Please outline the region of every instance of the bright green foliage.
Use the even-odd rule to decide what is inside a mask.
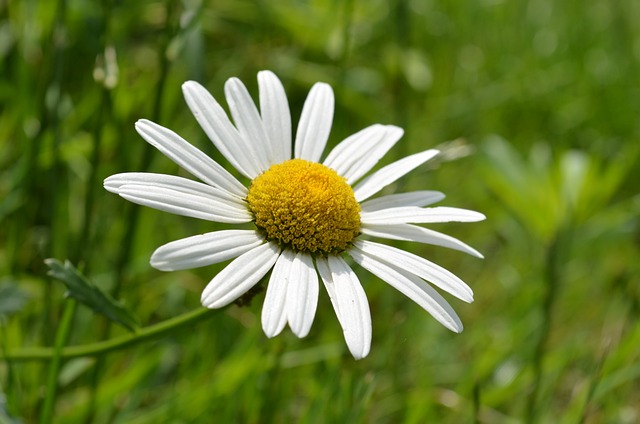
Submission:
[[[638,0],[479,0],[313,1],[193,0],[86,1],[82,0],[0,0],[0,282],[0,408],[0,421],[32,423],[48,417],[44,397],[52,401],[54,423],[468,423],[635,423],[640,421],[640,159],[640,25]],[[102,179],[117,172],[140,171],[187,175],[137,136],[132,123],[147,118],[172,129],[226,166],[185,105],[180,87],[185,80],[197,79],[223,103],[223,82],[232,75],[241,78],[257,100],[256,73],[268,68],[282,78],[296,123],[311,83],[324,80],[336,90],[335,122],[328,148],[371,123],[393,124],[405,128],[405,136],[380,165],[434,146],[444,150],[443,159],[415,170],[389,191],[438,190],[448,195],[443,204],[480,211],[488,217],[483,223],[430,226],[467,242],[486,256],[484,261],[447,249],[408,243],[397,244],[455,272],[474,289],[476,302],[468,305],[447,297],[466,325],[461,335],[449,333],[410,300],[355,266],[371,303],[373,330],[372,353],[362,361],[352,360],[326,293],[321,290],[317,316],[308,338],[299,340],[287,330],[272,340],[263,335],[259,321],[264,292],[247,307],[233,306],[210,317],[201,311],[200,292],[225,264],[167,274],[150,268],[149,257],[157,246],[176,239],[228,227],[142,208],[103,190]],[[47,276],[45,258],[69,258],[96,285],[133,311],[149,338],[140,343],[128,342],[136,334],[83,306],[73,310],[62,286]],[[117,339],[107,354],[68,358],[60,351],[56,389],[49,379],[52,360],[2,360],[12,353],[50,353],[57,340],[70,349]],[[162,323],[197,311],[173,332]]]
[[[75,299],[88,307],[95,312],[104,315],[111,321],[122,325],[131,331],[135,331],[139,326],[135,317],[131,311],[102,290],[93,284],[67,260],[64,264],[55,259],[48,259],[44,261],[50,269],[48,274],[60,281],[66,286],[67,290],[66,296]]]

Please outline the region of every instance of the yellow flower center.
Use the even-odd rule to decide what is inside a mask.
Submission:
[[[329,168],[321,164],[300,159],[293,159],[270,167],[267,171],[255,178],[250,185],[247,200],[254,215],[256,226],[264,232],[268,240],[273,241],[284,247],[289,247],[295,250],[314,253],[338,253],[347,249],[359,233],[360,221],[360,205],[356,200],[352,189],[345,179]]]

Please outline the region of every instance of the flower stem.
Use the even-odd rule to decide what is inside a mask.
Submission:
[[[9,361],[21,361],[56,360],[80,357],[97,356],[126,348],[139,343],[161,337],[183,327],[190,325],[215,315],[214,311],[204,308],[200,308],[178,316],[138,330],[134,333],[90,344],[62,348],[56,353],[56,348],[25,348],[7,352],[0,358]],[[63,317],[63,324],[58,332],[61,332],[65,322]]]

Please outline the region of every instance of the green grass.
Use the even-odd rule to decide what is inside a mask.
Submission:
[[[633,0],[501,1],[254,1],[0,1],[0,385],[0,422],[123,423],[259,422],[440,423],[632,423],[640,420],[640,293],[639,287],[640,97],[640,3]],[[185,328],[96,357],[59,358],[59,373],[52,359],[10,360],[5,357],[56,345],[86,345],[128,335],[127,331],[64,296],[64,285],[47,276],[46,258],[68,259],[96,284],[129,307],[144,327],[199,309],[200,290],[225,264],[190,271],[161,273],[147,263],[154,249],[165,242],[224,227],[132,205],[101,188],[104,177],[125,171],[183,172],[138,137],[132,124],[144,117],[174,130],[224,164],[183,102],[180,84],[196,78],[222,100],[224,80],[236,75],[257,95],[256,73],[271,69],[283,80],[296,123],[306,94],[315,81],[329,82],[336,92],[336,117],[329,145],[374,122],[403,126],[406,135],[383,163],[459,138],[473,154],[419,169],[396,185],[398,189],[435,189],[447,194],[446,204],[481,211],[489,218],[480,224],[441,224],[436,227],[467,242],[485,254],[484,262],[447,249],[408,244],[400,245],[455,272],[474,289],[476,301],[469,305],[450,299],[466,326],[462,335],[450,333],[412,302],[363,270],[357,269],[372,306],[373,348],[368,358],[355,362],[348,352],[326,293],[322,289],[317,316],[309,336],[300,340],[287,331],[274,339],[264,337],[259,323],[263,293],[247,307],[231,307]]]

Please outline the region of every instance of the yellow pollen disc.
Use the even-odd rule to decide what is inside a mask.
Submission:
[[[284,247],[290,247],[297,251],[325,253],[338,253],[347,249],[359,233],[360,221],[360,205],[356,200],[352,189],[345,179],[329,168],[321,164],[300,159],[292,159],[280,164],[274,165],[253,180],[249,189],[247,200],[254,215],[256,226],[265,232],[267,239],[277,242]]]

